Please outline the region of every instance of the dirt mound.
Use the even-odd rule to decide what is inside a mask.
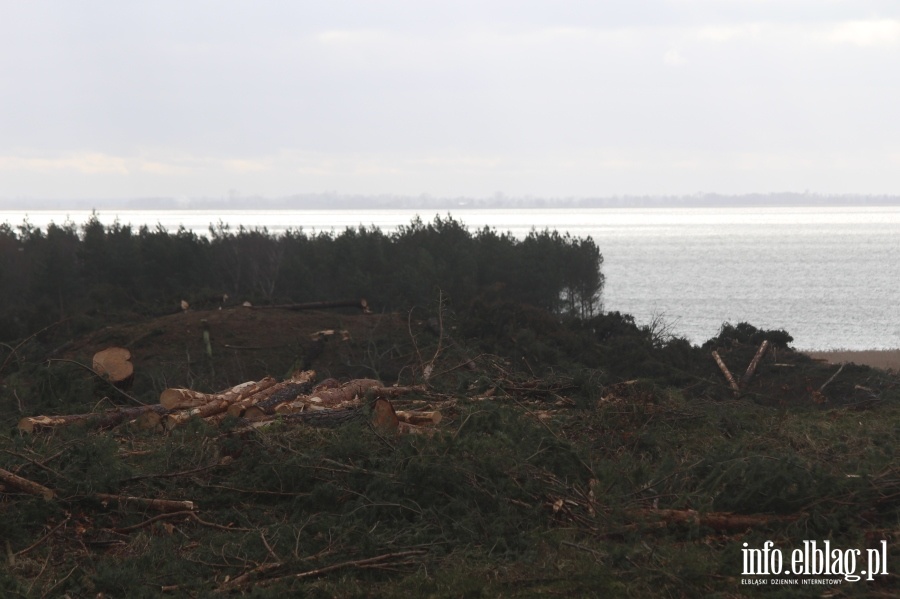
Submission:
[[[374,376],[388,383],[396,381],[400,370],[409,358],[410,331],[421,331],[421,324],[410,323],[396,314],[361,314],[318,311],[300,312],[285,310],[237,307],[219,310],[192,310],[133,323],[106,327],[72,342],[59,357],[88,365],[94,353],[112,345],[128,348],[132,353],[136,376],[134,393],[138,395],[158,393],[166,387],[181,386],[208,391],[225,388],[247,380],[257,380],[267,375],[284,376],[297,369],[316,368],[322,376],[344,379],[362,376]]]

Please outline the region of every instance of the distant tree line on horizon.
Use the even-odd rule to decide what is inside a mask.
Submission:
[[[876,194],[831,194],[790,192],[729,194],[709,193],[657,195],[624,195],[589,197],[570,196],[550,197],[517,196],[498,194],[488,197],[470,197],[466,196],[442,197],[425,194],[414,196],[390,195],[343,194],[332,192],[298,194],[282,197],[243,196],[238,194],[217,198],[175,198],[169,197],[106,199],[35,199],[21,200],[0,198],[0,209],[9,210],[124,210],[223,210],[265,209],[292,210],[318,209],[339,210],[416,209],[421,210],[536,209],[652,208],[715,208],[812,207],[835,206],[863,207],[870,206],[900,206],[900,195]]]
[[[231,228],[221,223],[210,227],[209,236],[201,236],[182,228],[176,231],[117,223],[105,226],[94,216],[81,226],[70,222],[41,229],[25,222],[17,226],[0,223],[0,341],[15,340],[66,318],[87,328],[100,319],[164,313],[177,308],[181,299],[200,304],[228,294],[230,303],[269,304],[363,298],[376,310],[398,310],[435,305],[441,296],[461,310],[478,298],[492,300],[507,299],[540,307],[556,314],[587,318],[600,313],[603,284],[602,255],[593,240],[546,230],[534,230],[523,240],[487,227],[473,232],[450,216],[425,223],[418,218],[389,235],[374,227],[349,228],[340,233],[310,233],[294,229],[277,236],[264,229]]]

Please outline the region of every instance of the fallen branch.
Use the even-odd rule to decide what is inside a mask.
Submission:
[[[184,511],[179,511],[160,514],[142,522],[132,526],[112,529],[115,532],[121,534],[127,534],[134,531],[148,526],[157,521],[183,516],[194,516],[195,512],[183,510]]]
[[[63,521],[58,524],[31,545],[13,554],[16,557],[23,556],[37,547],[47,539],[60,528],[69,522],[70,517],[66,517]]]
[[[105,504],[110,502],[122,505],[136,505],[148,509],[164,512],[191,511],[196,509],[195,503],[190,501],[159,499],[143,498],[101,493],[95,494],[95,497]]]
[[[129,394],[92,368],[74,360],[59,358],[49,358],[47,361],[48,364],[52,362],[61,362],[74,364],[88,371],[110,385],[116,391],[131,401],[139,405],[147,405]]]
[[[9,362],[13,355],[18,355],[17,350],[19,349],[28,342],[46,331],[72,319],[71,315],[45,327],[35,332],[23,339],[14,347],[2,344],[10,350],[3,362],[0,365],[0,374],[1,374]]]
[[[122,480],[122,482],[132,482],[154,478],[173,478],[200,473],[208,470],[222,466],[227,466],[233,462],[233,458],[229,456],[223,456],[219,462],[205,466],[183,471],[170,473],[150,474],[131,477]]]
[[[224,582],[217,588],[215,592],[219,593],[238,589],[254,581],[260,576],[282,568],[285,564],[278,562],[273,563],[264,563],[231,579]]]
[[[829,385],[840,373],[843,369],[846,363],[842,363],[836,372],[819,388],[818,393],[822,393],[827,385]]]
[[[4,469],[0,468],[0,481],[9,486],[20,490],[29,494],[42,496],[45,500],[49,500],[53,499],[55,495],[54,491],[38,483],[26,479]]]
[[[346,568],[359,568],[363,569],[383,567],[393,565],[408,565],[413,562],[406,560],[399,562],[390,562],[397,559],[424,555],[428,552],[424,550],[410,550],[385,554],[369,558],[338,563],[308,571],[260,581],[256,584],[263,586],[291,580],[300,580],[315,577]]]

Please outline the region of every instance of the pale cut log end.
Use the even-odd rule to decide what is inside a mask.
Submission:
[[[18,424],[18,429],[25,433],[31,434],[39,431],[42,429],[48,429],[57,426],[63,422],[63,418],[42,415],[42,416],[23,417]]]
[[[166,388],[160,395],[159,403],[167,409],[174,409],[180,407],[182,403],[191,397],[191,390],[180,388]]]
[[[95,354],[93,358],[93,370],[117,386],[125,386],[132,380],[134,372],[134,368],[131,360],[132,356],[130,351],[125,348],[113,346],[100,351]]]

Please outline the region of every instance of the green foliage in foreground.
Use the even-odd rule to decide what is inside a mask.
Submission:
[[[750,596],[741,585],[741,543],[760,548],[767,539],[788,550],[807,539],[830,539],[834,547],[865,548],[894,531],[900,515],[900,470],[893,454],[900,440],[900,405],[894,400],[868,410],[798,408],[785,410],[743,401],[725,402],[692,398],[643,383],[612,387],[589,404],[557,411],[549,421],[533,417],[540,404],[513,397],[477,402],[460,397],[436,436],[382,437],[362,423],[334,429],[277,426],[257,431],[212,429],[201,422],[164,436],[129,430],[97,435],[74,429],[45,437],[4,436],[0,442],[0,466],[60,491],[53,502],[10,493],[0,499],[0,536],[6,545],[0,583],[4,596],[156,597],[164,586],[178,585],[177,596],[207,596],[227,580],[267,563],[283,564],[260,578],[276,578],[385,555],[407,554],[371,568],[347,566],[309,578],[240,587],[251,596],[393,597],[588,596]],[[724,532],[697,523],[660,525],[653,508],[770,515],[771,521],[749,529]],[[101,503],[91,496],[96,492],[197,501],[198,517],[186,514],[152,521],[153,512]],[[840,596],[863,596],[897,589],[895,575],[872,582],[843,583]],[[820,596],[824,587],[808,587],[784,596]],[[900,556],[890,545],[892,565]]]
[[[310,316],[308,328],[355,328],[353,339],[302,357],[343,379],[391,371],[399,383],[420,383],[429,358],[434,366],[427,393],[403,400],[440,408],[446,417],[434,436],[386,436],[359,422],[331,429],[282,424],[251,431],[230,419],[217,428],[198,420],[164,435],[125,427],[102,433],[72,427],[44,435],[0,434],[0,467],[57,491],[50,502],[6,488],[0,490],[0,594],[4,597],[157,597],[165,587],[173,596],[206,597],[217,591],[259,597],[495,597],[499,596],[752,597],[759,591],[742,585],[742,543],[757,549],[770,540],[787,553],[807,540],[830,541],[834,547],[868,549],[888,540],[890,575],[871,582],[768,589],[771,596],[892,596],[898,593],[896,533],[900,515],[900,468],[894,459],[900,438],[900,384],[895,375],[852,364],[842,368],[819,364],[791,350],[787,332],[759,330],[746,323],[723,326],[721,334],[700,348],[616,312],[575,320],[485,292],[463,312],[439,310],[438,332],[413,318]],[[34,338],[6,349],[0,421],[10,427],[21,414],[85,412],[121,399],[74,363],[44,359],[59,340]],[[136,338],[147,358],[132,392],[145,400],[159,395],[153,384],[178,384],[190,337],[176,335],[192,314],[99,332],[93,344]],[[266,343],[279,345],[281,352],[243,351],[195,362],[193,373],[212,389],[224,387],[223,373],[289,372],[297,333],[284,326],[285,315],[249,313]],[[736,399],[709,355],[714,348],[739,376],[764,339],[774,347]],[[197,502],[198,511],[164,515],[136,506],[99,501],[97,493]],[[217,311],[216,334],[226,338],[239,316]],[[704,517],[749,517],[751,524],[723,527]]]

